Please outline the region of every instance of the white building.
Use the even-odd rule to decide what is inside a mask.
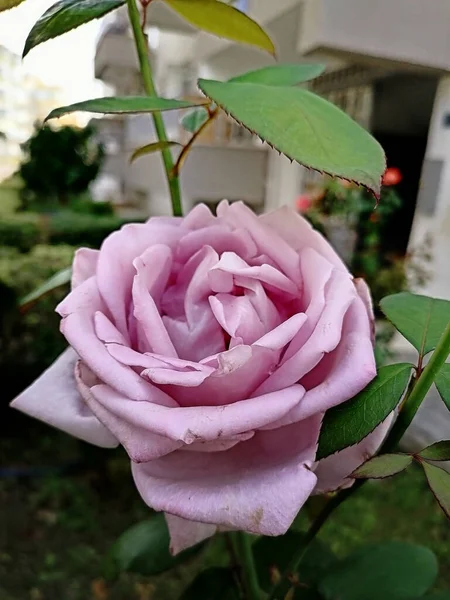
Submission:
[[[392,225],[392,235],[398,252],[405,251],[409,243],[415,245],[429,232],[434,238],[434,276],[429,291],[436,295],[450,297],[447,257],[450,249],[450,31],[450,3],[445,0],[278,0],[245,0],[237,4],[267,28],[275,41],[280,62],[325,62],[327,72],[312,84],[312,88],[333,101],[370,129],[384,146],[390,164],[403,170],[404,179],[399,190],[405,201],[403,209]],[[233,123],[222,118],[195,146],[185,165],[181,179],[186,210],[201,200],[212,204],[223,198],[244,200],[259,210],[293,203],[312,174],[262,145]],[[150,5],[149,15],[151,56],[160,94],[167,97],[189,97],[197,94],[194,83],[197,77],[223,79],[271,63],[267,56],[256,50],[194,31],[164,4],[155,2]],[[125,118],[108,118],[98,122],[109,150],[105,173],[115,178],[128,204],[152,214],[168,213],[170,209],[160,156],[144,157],[130,167],[127,161],[132,150],[154,139],[150,120],[146,115]],[[128,31],[126,13],[118,11],[107,20],[99,39],[96,56],[96,76],[113,87],[118,94],[134,94],[142,92],[133,42]],[[182,135],[177,113],[165,113],[165,118],[171,139],[179,139]]]
[[[34,123],[43,120],[50,110],[63,103],[61,90],[57,87],[47,85],[35,77],[24,71],[21,58],[6,48],[0,45],[0,131],[3,135],[0,140],[0,181],[11,175],[17,168],[22,156],[20,145],[28,139],[32,132]]]

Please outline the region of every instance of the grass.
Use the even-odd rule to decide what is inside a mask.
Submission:
[[[217,538],[199,558],[172,572],[149,580],[135,575],[124,574],[115,582],[107,580],[105,557],[110,546],[123,530],[149,515],[149,510],[140,499],[132,483],[128,462],[121,451],[107,452],[93,449],[62,434],[18,416],[8,435],[3,434],[0,444],[1,465],[46,465],[57,461],[66,463],[84,456],[90,466],[81,472],[30,479],[2,478],[0,482],[0,594],[1,600],[176,600],[181,589],[206,564],[222,564],[225,559],[223,539]],[[439,558],[441,570],[436,589],[450,589],[450,540],[448,524],[428,490],[419,469],[414,469],[407,473],[389,480],[369,484],[338,510],[334,518],[322,529],[321,538],[340,556],[344,556],[360,544],[385,539],[398,539],[424,544],[433,549]]]

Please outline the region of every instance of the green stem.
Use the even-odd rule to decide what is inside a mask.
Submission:
[[[140,14],[135,0],[127,0],[128,12],[135,42],[144,88],[148,96],[157,96],[151,68],[148,45],[140,20]],[[174,216],[182,216],[181,195],[178,175],[173,173],[174,163],[170,149],[162,150],[162,156],[165,169],[170,192],[173,212]],[[152,116],[158,141],[167,141],[167,135],[163,118],[160,112],[154,112]]]
[[[290,577],[296,573],[311,544],[314,540],[330,516],[341,504],[358,490],[365,482],[364,480],[357,480],[353,486],[340,492],[333,497],[329,501],[315,519],[306,533],[303,544],[298,549],[291,559],[288,565],[278,581],[272,589],[267,600],[280,600],[286,593],[285,586]]]
[[[431,387],[437,375],[446,361],[450,353],[450,322],[449,322],[434,351],[428,363],[415,382],[403,405],[398,417],[394,428],[383,446],[383,452],[389,452],[395,449],[410,425]]]
[[[231,532],[230,535],[234,549],[234,551],[238,559],[240,567],[240,572],[242,583],[244,589],[246,600],[262,600],[263,594],[259,586],[256,570],[251,547],[251,539],[249,535],[242,532]]]

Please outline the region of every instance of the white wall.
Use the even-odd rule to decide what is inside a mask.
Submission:
[[[450,114],[450,75],[441,79],[437,93],[432,118],[425,160],[444,160],[444,165],[439,183],[435,211],[431,215],[422,210],[419,203],[417,208],[409,245],[413,248],[422,243],[427,234],[432,235],[432,248],[433,260],[431,266],[432,279],[423,291],[434,296],[450,299],[450,161],[450,127],[444,125],[445,115]]]
[[[204,200],[213,202],[226,198],[232,200],[240,199],[254,205],[263,205],[265,197],[268,148],[258,145],[252,146],[247,143],[241,146],[237,144],[220,146],[196,145],[191,151],[182,170],[181,183],[185,210],[189,210],[193,203]],[[127,118],[125,147],[129,150],[128,156],[122,156],[122,166],[114,165],[116,172],[124,171],[128,190],[145,191],[148,195],[149,214],[170,214],[170,204],[164,170],[161,157],[156,154],[140,158],[133,165],[128,165],[128,159],[132,149],[146,144],[155,139],[151,120],[146,116],[135,116]],[[178,115],[172,111],[164,116],[169,136],[176,138]]]
[[[304,172],[304,168],[297,163],[291,161],[284,156],[271,149],[269,156],[266,190],[266,198],[265,209],[268,211],[274,210],[284,205],[295,206],[295,202],[301,192],[301,185]]]
[[[317,48],[328,48],[363,56],[367,55],[372,57],[439,69],[450,70],[450,38],[448,34],[450,22],[450,3],[445,0],[306,0],[305,17],[303,22],[302,43],[302,52],[309,52]]]

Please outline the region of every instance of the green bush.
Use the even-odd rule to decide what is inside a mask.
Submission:
[[[2,383],[2,403],[11,399],[52,363],[67,345],[59,330],[60,317],[55,313],[56,304],[67,294],[68,288],[60,288],[37,303],[30,311],[21,315],[14,303],[14,298],[19,298],[31,291],[55,273],[71,264],[74,248],[66,245],[56,246],[37,245],[29,254],[20,253],[17,249],[0,247],[0,293],[2,300],[0,307],[0,376]]]
[[[93,201],[89,196],[85,195],[84,196],[80,196],[71,202],[70,206],[70,210],[76,213],[83,214],[101,216],[114,216],[114,211],[113,207],[110,202],[97,201]]]
[[[31,213],[29,214],[15,214],[4,216],[0,219],[0,246],[7,246],[15,248],[22,252],[27,252],[41,241],[42,237],[42,229],[39,224],[39,217]]]
[[[9,246],[17,249],[21,252],[28,252],[39,243],[46,243],[52,245],[66,244],[74,246],[84,246],[99,248],[105,237],[127,222],[115,216],[100,216],[66,211],[49,215],[30,213],[21,213],[3,217],[0,222],[0,246]]]
[[[52,244],[67,244],[75,246],[87,246],[95,248],[99,248],[105,237],[122,226],[126,221],[115,216],[94,216],[86,214],[60,212],[52,216],[49,227],[48,238],[48,243]]]

